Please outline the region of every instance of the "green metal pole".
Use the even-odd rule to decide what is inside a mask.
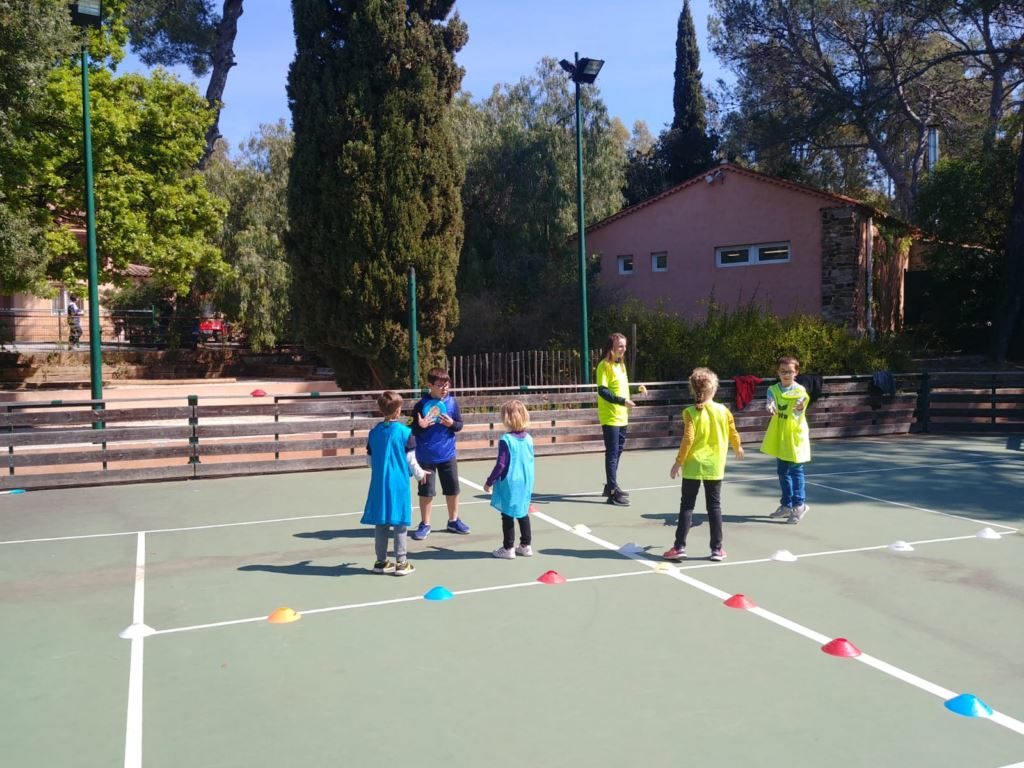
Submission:
[[[416,300],[416,276],[414,267],[410,267],[408,280],[409,300],[409,324],[411,389],[415,391],[419,390],[418,357],[417,309]]]
[[[582,126],[580,104],[580,84],[578,78],[579,57],[577,51],[574,55],[576,69],[574,73],[577,164],[577,193],[580,303],[581,341],[581,381],[585,384],[590,384],[588,327],[587,291],[586,278],[586,256],[584,222],[584,192],[582,142]]]
[[[98,274],[96,236],[95,203],[93,189],[93,174],[90,105],[89,90],[89,58],[87,45],[83,43],[82,52],[83,133],[84,139],[83,149],[85,173],[86,216],[88,267],[88,291],[89,311],[91,396],[93,400],[102,400],[102,367],[98,288]]]

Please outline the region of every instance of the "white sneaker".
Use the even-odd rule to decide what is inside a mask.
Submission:
[[[515,553],[517,556],[528,557],[532,557],[534,553],[531,545],[520,545],[515,548]]]
[[[799,523],[809,510],[809,505],[803,504],[793,508],[791,513],[787,520],[787,523],[794,524]]]
[[[780,505],[776,510],[769,515],[770,518],[776,519],[784,517],[791,517],[793,513],[792,508],[782,505]]]
[[[491,553],[495,558],[508,560],[515,559],[516,555],[516,551],[511,548],[506,549],[502,547],[498,548]]]

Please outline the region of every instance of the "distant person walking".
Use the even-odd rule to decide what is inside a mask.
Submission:
[[[66,308],[69,331],[69,343],[71,347],[77,347],[81,340],[82,334],[82,330],[81,319],[82,311],[78,303],[77,297],[70,294]]]
[[[607,497],[608,503],[620,506],[629,506],[628,493],[622,490],[618,483],[617,474],[620,458],[626,442],[629,417],[629,410],[636,405],[630,397],[630,389],[624,358],[627,346],[626,337],[620,333],[613,333],[608,336],[606,356],[599,362],[596,371],[596,379],[598,398],[598,415],[602,430],[605,449],[605,466],[606,482],[603,489],[603,496]],[[641,385],[637,390],[642,394],[647,390]]]

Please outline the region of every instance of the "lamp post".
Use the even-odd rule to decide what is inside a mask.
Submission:
[[[593,84],[605,61],[599,59],[581,58],[576,51],[573,62],[564,59],[560,61],[560,65],[570,76],[575,85],[575,124],[577,159],[577,201],[579,278],[581,334],[581,379],[584,384],[590,384],[587,298],[584,199],[582,140],[582,123],[580,105],[580,84]]]
[[[84,29],[91,27],[97,28],[101,26],[102,12],[102,0],[84,0],[70,5],[73,24],[83,28],[83,39],[81,56],[83,108],[83,143],[88,271],[89,328],[91,399],[102,400],[102,361],[100,343],[100,334],[95,209],[94,199],[89,85],[89,59],[87,39],[84,35]]]

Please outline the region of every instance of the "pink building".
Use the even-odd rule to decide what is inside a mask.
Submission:
[[[599,284],[619,298],[635,298],[652,307],[659,305],[686,318],[702,318],[711,298],[726,309],[757,301],[782,316],[797,313],[819,315],[861,331],[868,327],[865,308],[872,287],[868,279],[872,265],[872,218],[884,215],[867,205],[846,197],[757,173],[733,164],[725,164],[597,223],[587,229],[587,251],[600,257]]]

